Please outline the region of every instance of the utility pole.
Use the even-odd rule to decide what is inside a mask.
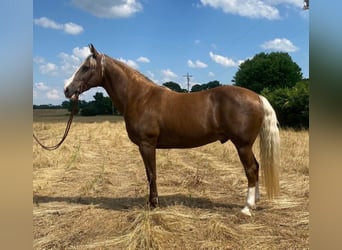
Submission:
[[[182,76],[187,78],[187,82],[188,92],[190,92],[190,77],[191,77],[193,76],[188,74],[190,73],[188,73],[185,75]]]

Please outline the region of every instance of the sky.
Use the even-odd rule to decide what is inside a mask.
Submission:
[[[92,43],[98,51],[120,60],[135,68],[157,84],[173,81],[187,89],[186,73],[191,74],[190,86],[216,80],[223,84],[230,84],[241,63],[259,53],[287,52],[300,67],[305,78],[309,78],[309,10],[303,10],[303,0],[138,0],[64,0],[56,1],[34,0],[33,8],[33,103],[37,105],[42,104],[60,104],[66,100],[63,93],[64,81],[70,77],[89,54],[88,44]],[[107,95],[102,88],[95,88],[81,95],[81,99],[91,101],[95,92],[102,92]]]

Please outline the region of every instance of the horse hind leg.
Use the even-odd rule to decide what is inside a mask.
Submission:
[[[258,179],[259,173],[259,165],[255,158],[255,157],[252,151],[252,147],[251,145],[249,146],[237,147],[237,150],[241,161],[244,167],[245,172],[248,182],[248,186],[247,197],[245,206],[241,211],[242,213],[246,215],[251,216],[250,208],[251,209],[255,209],[256,205],[256,201],[260,200],[259,199],[259,183]]]

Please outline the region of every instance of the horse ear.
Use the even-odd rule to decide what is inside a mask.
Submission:
[[[92,45],[94,44],[89,44],[89,48],[92,55],[96,58],[96,57],[98,54],[98,53],[94,46]]]

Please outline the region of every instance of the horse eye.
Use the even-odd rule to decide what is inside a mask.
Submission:
[[[88,66],[83,66],[81,70],[84,72],[86,72],[91,68]]]

